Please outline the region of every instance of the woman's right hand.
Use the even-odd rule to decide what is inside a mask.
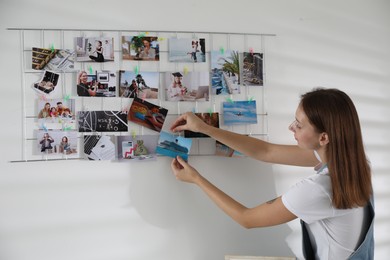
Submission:
[[[208,125],[204,122],[198,117],[194,114],[190,112],[187,112],[177,118],[170,128],[172,132],[177,132],[185,130],[189,130],[193,132],[202,132]]]

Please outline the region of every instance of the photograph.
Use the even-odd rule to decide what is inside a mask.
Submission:
[[[153,130],[160,132],[162,128],[168,112],[168,110],[157,105],[155,105],[139,98],[135,97],[132,103],[128,113],[128,120],[135,123]]]
[[[80,111],[77,113],[78,127],[78,132],[127,132],[128,130],[127,113],[120,111],[110,111]]]
[[[188,155],[190,151],[192,143],[192,141],[190,138],[186,138],[179,136],[175,135],[162,131],[159,138],[158,143],[156,150],[157,153],[163,155],[175,158],[178,156],[182,157],[184,160],[188,161]]]
[[[257,124],[257,117],[256,102],[257,101],[254,100],[250,101],[239,101],[227,102],[223,102],[223,113],[224,125],[232,125],[237,124],[235,125],[244,124]]]
[[[78,153],[77,144],[78,144],[77,131],[64,131],[52,130],[48,131],[38,130],[36,135],[37,141],[37,153],[44,154],[66,154],[64,155],[76,154]]]
[[[159,61],[159,46],[158,37],[152,36],[144,36],[138,35],[140,36],[122,36],[122,56],[123,60],[131,60],[152,61]]]
[[[77,78],[77,95],[84,97],[116,97],[116,73],[113,71],[107,71],[103,70],[101,71],[96,71],[92,74],[90,74],[85,71],[79,71]]]
[[[33,84],[33,88],[39,93],[45,95],[50,95],[54,93],[60,77],[60,74],[50,71],[45,70],[42,75],[41,80]]]
[[[263,86],[263,54],[261,53],[256,53],[244,52],[243,62],[243,66],[242,79],[244,85],[251,86]]]
[[[194,39],[188,38],[169,38],[169,62],[188,62],[192,63],[201,62],[206,62],[206,53],[205,38],[198,38]]]
[[[115,138],[114,136],[102,135],[84,135],[84,140],[83,144],[84,148],[84,153],[85,157],[89,160],[94,160],[98,161],[107,160],[114,160],[115,158]]]
[[[215,112],[215,113],[206,112],[204,113],[194,113],[195,115],[201,119],[206,123],[209,125],[219,128],[219,113]],[[190,130],[184,130],[184,137],[189,138],[198,138],[210,137],[207,135],[202,133],[189,131]]]
[[[216,156],[227,157],[242,157],[245,156],[241,153],[233,149],[218,141],[216,141],[216,149],[215,154]]]
[[[32,47],[32,69],[39,70],[49,70],[57,72],[71,72],[75,71],[74,65],[75,55],[75,51],[68,49],[48,49]]]
[[[76,128],[76,123],[74,111],[75,111],[75,103],[73,99],[45,99],[47,100],[38,99],[38,116],[37,114],[38,122],[38,127],[41,129],[65,129],[63,128],[75,130]]]
[[[209,83],[209,73],[205,71],[206,72],[190,72],[186,73],[180,72],[165,72],[164,77],[165,101],[188,101],[192,102],[199,101],[209,101],[209,94],[210,90]]]
[[[139,135],[135,136],[117,136],[117,142],[118,160],[146,161],[153,161],[157,160],[156,147],[159,139],[159,135]]]
[[[135,72],[129,71],[119,70],[119,97],[132,98],[138,97],[142,99],[158,99],[159,81],[159,72],[144,72],[136,74]]]
[[[76,61],[81,62],[105,62],[114,61],[114,47],[113,42],[114,42],[113,38],[107,37],[75,37],[76,53]]]
[[[220,51],[211,51],[211,83],[212,95],[217,95],[240,94],[240,70],[239,53],[236,51],[226,50],[222,52]]]

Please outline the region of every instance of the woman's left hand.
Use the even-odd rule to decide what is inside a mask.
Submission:
[[[195,183],[199,180],[201,176],[197,170],[190,165],[183,159],[179,156],[176,157],[176,158],[172,160],[171,165],[172,170],[174,174],[178,180],[190,183]]]

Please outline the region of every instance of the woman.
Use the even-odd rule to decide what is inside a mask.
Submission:
[[[87,72],[83,71],[81,71],[78,76],[77,85],[77,92],[78,96],[96,96],[96,88],[91,88],[91,87],[88,83],[88,77]]]
[[[61,153],[68,154],[72,151],[70,149],[70,145],[68,139],[68,137],[67,136],[63,136],[60,143],[59,148],[59,152]]]
[[[145,39],[143,39],[143,48],[141,52],[140,53],[139,57],[145,60],[154,60],[156,55],[156,51],[152,48],[151,49],[151,44],[149,40]]]
[[[54,142],[53,138],[47,133],[44,133],[44,134],[40,142],[41,146],[41,152],[46,152],[46,150],[51,151],[53,148],[51,144],[52,143]]]
[[[297,218],[301,219],[303,235],[303,246],[306,259],[373,259],[374,244],[373,239],[373,218],[371,172],[364,150],[359,120],[356,110],[351,100],[344,92],[334,89],[316,89],[303,95],[296,111],[296,118],[289,128],[297,141],[297,145],[280,145],[274,144],[209,126],[190,112],[181,116],[171,126],[171,131],[189,130],[206,134],[234,149],[256,159],[267,162],[300,166],[316,166],[317,174],[304,179],[291,188],[282,196],[253,208],[247,208],[237,202],[218,189],[204,178],[191,166],[179,157],[173,160],[171,166],[177,179],[196,184],[223,210],[236,221],[247,228],[272,226],[288,222]]]
[[[96,53],[96,56],[92,55],[89,56],[90,59],[95,61],[98,62],[104,62],[103,49],[102,45],[102,41],[98,40],[96,40],[95,43],[95,50],[92,54]]]
[[[46,118],[50,117],[50,110],[51,106],[49,102],[47,102],[42,110],[39,112],[38,117],[39,119]]]
[[[181,81],[183,76],[180,72],[171,73],[173,74],[174,79],[169,88],[167,91],[169,101],[179,101],[183,100],[183,95],[185,94],[186,90]]]

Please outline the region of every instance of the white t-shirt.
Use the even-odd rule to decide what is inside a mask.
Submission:
[[[297,183],[286,192],[282,197],[283,204],[292,213],[305,222],[314,251],[316,255],[316,259],[347,259],[357,248],[363,240],[366,230],[365,215],[366,213],[363,207],[348,209],[338,209],[333,206],[332,201],[332,194],[331,181],[326,164],[315,174]]]

